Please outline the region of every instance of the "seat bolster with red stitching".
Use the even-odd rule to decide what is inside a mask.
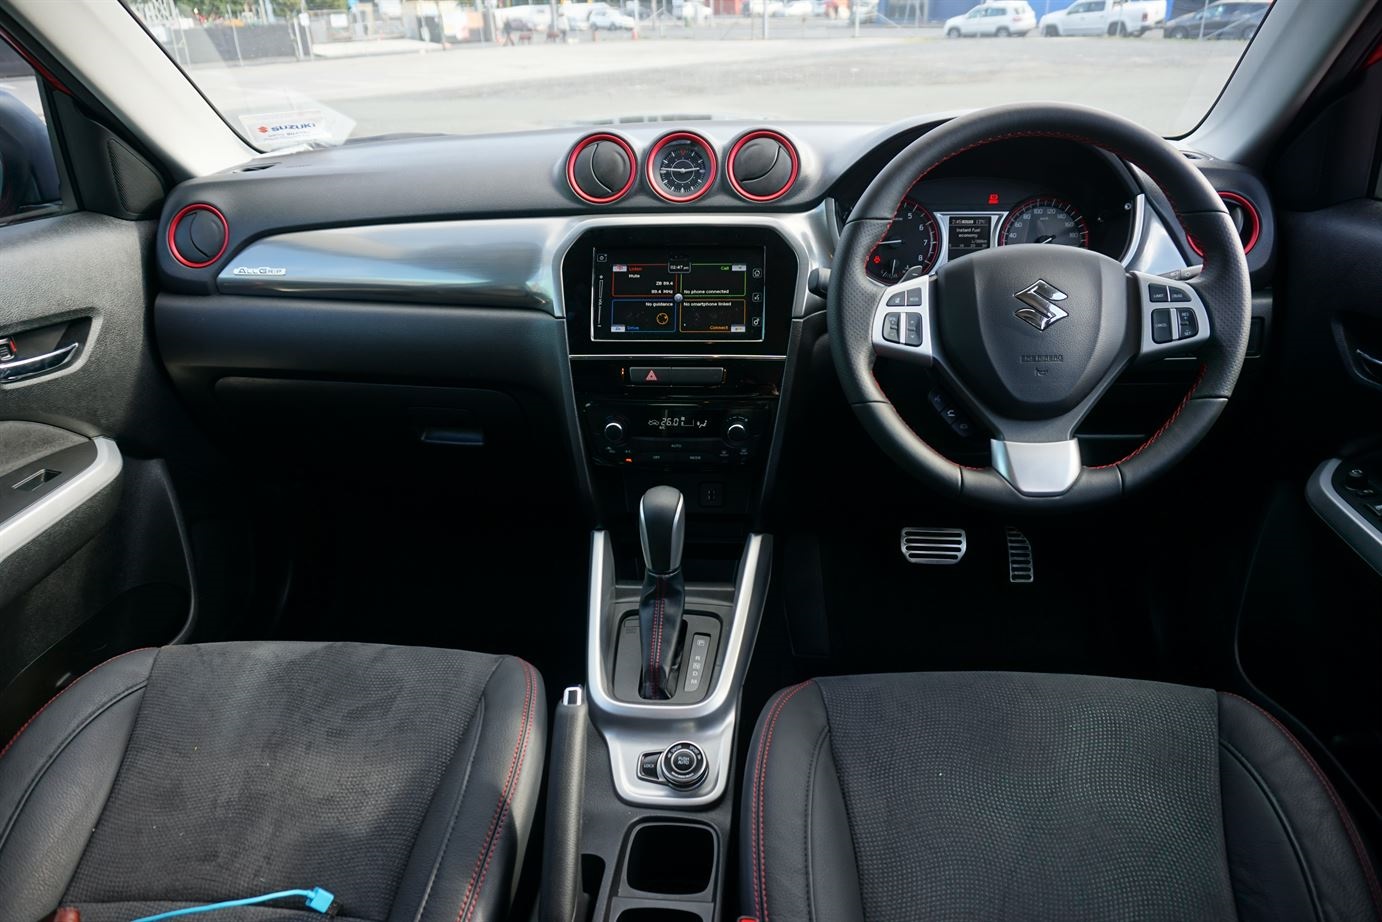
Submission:
[[[496,922],[509,916],[539,795],[546,735],[546,694],[538,671],[521,659],[449,650],[344,644],[249,642],[135,651],[101,665],[74,682],[29,721],[0,757],[0,919],[22,922],[48,917],[60,905],[76,907],[89,922],[110,922],[254,893],[254,883],[269,890],[321,885],[335,892],[351,922]]]
[[[741,912],[764,922],[775,919],[784,922],[862,922],[863,911],[845,804],[836,771],[825,709],[818,687],[810,681],[778,693],[765,709],[750,748],[745,790],[741,802]]]
[[[67,686],[19,731],[0,755],[0,906],[6,907],[6,918],[37,919],[53,910],[72,878],[114,783],[158,651],[146,648],[112,659]]]
[[[1219,694],[1220,772],[1228,862],[1241,922],[1286,922],[1293,919],[1344,920],[1377,920],[1382,917],[1382,889],[1367,849],[1336,791],[1303,745],[1281,724],[1257,706],[1236,695]]]
[[[740,822],[740,915],[760,921],[862,920],[867,903],[871,919],[959,918],[1072,919],[1069,909],[1102,907],[1102,918],[1236,918],[1238,922],[1382,922],[1382,888],[1368,848],[1338,792],[1303,744],[1269,713],[1236,695],[1123,679],[1005,673],[936,673],[839,677],[802,683],[774,695],[760,718],[748,754]]]

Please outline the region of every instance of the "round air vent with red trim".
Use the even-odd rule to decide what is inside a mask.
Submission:
[[[227,220],[218,209],[206,203],[194,203],[179,210],[170,221],[167,234],[167,244],[171,254],[181,265],[195,269],[205,268],[215,263],[226,251],[229,241],[229,229]]]
[[[791,190],[799,174],[799,159],[794,145],[783,135],[771,130],[758,130],[747,133],[735,142],[726,159],[726,172],[730,185],[738,195],[751,202],[769,202],[781,197]]]
[[[621,138],[612,134],[602,133],[588,136],[579,141],[569,154],[566,169],[567,180],[573,192],[584,201],[599,205],[610,204],[622,198],[632,189],[636,178],[636,157],[631,146]]]
[[[1250,253],[1258,242],[1263,228],[1260,213],[1251,200],[1236,192],[1222,191],[1218,195],[1223,199],[1240,238],[1245,254]],[[1204,255],[1196,240],[1192,236],[1187,238],[1190,247],[1199,257]]]

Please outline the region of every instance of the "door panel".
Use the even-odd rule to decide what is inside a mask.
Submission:
[[[1291,140],[1274,165],[1273,192],[1278,202],[1278,257],[1268,399],[1270,416],[1262,421],[1258,444],[1244,446],[1244,462],[1268,471],[1275,482],[1259,522],[1257,543],[1236,626],[1238,660],[1245,679],[1315,735],[1318,746],[1355,784],[1342,792],[1364,825],[1382,831],[1382,723],[1376,703],[1382,696],[1382,674],[1376,667],[1382,636],[1382,575],[1366,562],[1369,540],[1382,549],[1382,517],[1360,492],[1350,490],[1343,474],[1354,468],[1371,470],[1376,501],[1382,501],[1382,374],[1375,373],[1367,357],[1382,354],[1382,201],[1373,198],[1379,125],[1382,121],[1382,67],[1343,74],[1338,91],[1290,133]],[[1340,502],[1356,510],[1349,520]]]
[[[136,218],[157,212],[164,185],[158,171],[90,108],[36,77],[12,38],[0,32],[0,430],[0,637],[0,742],[9,737],[43,702],[87,669],[132,647],[166,643],[188,633],[195,612],[192,555],[170,465],[205,470],[212,455],[189,425],[154,354],[149,319],[155,222]]]

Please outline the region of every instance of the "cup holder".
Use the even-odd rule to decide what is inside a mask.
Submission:
[[[701,824],[678,823],[647,823],[635,829],[629,844],[625,866],[625,877],[629,888],[645,893],[672,896],[688,896],[706,893],[713,887],[717,858],[716,837],[710,828]],[[679,910],[660,910],[656,912],[680,913],[666,916],[651,915],[646,918],[629,914],[639,910],[630,910],[619,917],[620,922],[674,922],[686,915]]]
[[[649,907],[645,906],[624,910],[617,918],[617,922],[703,922],[704,918],[701,914],[676,908]]]

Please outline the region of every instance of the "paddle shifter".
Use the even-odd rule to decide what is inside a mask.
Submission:
[[[682,493],[673,487],[657,486],[647,491],[640,501],[639,522],[645,573],[639,607],[642,662],[641,697],[648,699],[666,699],[672,696],[669,680],[679,643],[684,603],[684,583],[681,567],[685,528],[685,509]]]

